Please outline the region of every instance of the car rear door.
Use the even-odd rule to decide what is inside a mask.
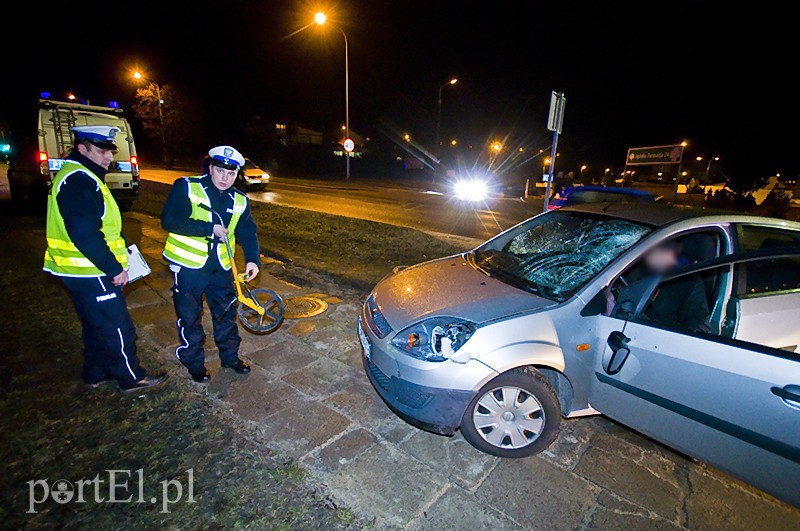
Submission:
[[[718,323],[709,322],[705,330],[687,330],[675,325],[647,320],[647,309],[656,297],[669,293],[672,283],[688,279],[691,274],[708,276],[709,271],[726,279],[741,268],[737,258],[717,259],[712,268],[694,267],[694,273],[662,281],[655,280],[633,307],[630,321],[610,316],[599,316],[600,337],[611,337],[611,346],[603,345],[596,350],[590,396],[592,407],[658,440],[744,480],[792,504],[800,505],[800,356],[772,345],[754,343],[722,334],[732,330],[724,315]],[[733,290],[719,295],[731,300],[738,294],[737,282],[724,282]],[[732,316],[744,323],[747,316]]]

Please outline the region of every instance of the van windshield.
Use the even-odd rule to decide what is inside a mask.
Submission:
[[[468,255],[470,265],[499,280],[547,299],[563,302],[577,292],[613,260],[651,231],[650,227],[626,220],[579,212],[556,211],[532,219],[513,230],[490,241]]]

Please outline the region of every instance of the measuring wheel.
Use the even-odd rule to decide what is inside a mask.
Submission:
[[[237,309],[237,314],[240,321],[245,328],[250,331],[257,334],[266,334],[276,329],[282,322],[284,315],[284,306],[282,298],[274,291],[262,288],[247,289],[247,297],[265,310],[262,316],[257,310],[251,308],[240,302]]]

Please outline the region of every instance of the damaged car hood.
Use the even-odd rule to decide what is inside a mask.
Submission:
[[[405,269],[388,277],[378,284],[373,292],[374,301],[394,331],[399,331],[413,323],[428,317],[439,315],[458,317],[477,323],[493,320],[524,311],[536,310],[556,303],[505,284],[480,272],[468,264],[461,255],[425,263]]]

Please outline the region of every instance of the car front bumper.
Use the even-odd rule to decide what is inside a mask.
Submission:
[[[363,335],[362,342],[362,362],[366,375],[377,392],[395,414],[407,422],[421,429],[443,435],[452,435],[460,425],[465,410],[477,391],[470,386],[480,386],[481,381],[494,375],[493,371],[477,361],[471,361],[466,364],[457,364],[451,361],[429,362],[414,359],[407,355],[390,352],[393,347],[388,347],[366,327],[362,327],[363,319],[359,319],[358,326]],[[454,387],[460,383],[463,388],[445,388],[431,384],[437,380],[453,382]],[[425,370],[420,370],[420,364],[426,365]],[[364,345],[364,338],[368,341],[369,345]]]

